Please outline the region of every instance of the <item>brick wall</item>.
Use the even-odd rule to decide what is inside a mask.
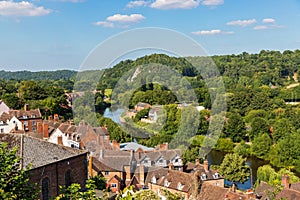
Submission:
[[[39,184],[39,188],[41,192],[42,190],[42,180],[45,178],[49,178],[50,183],[49,190],[49,197],[56,197],[59,192],[59,186],[65,186],[66,182],[66,178],[65,176],[68,170],[70,170],[70,183],[79,183],[83,189],[83,187],[84,187],[88,172],[87,171],[87,161],[86,163],[87,155],[85,154],[79,156],[61,161],[38,168],[30,170],[31,174],[31,181]],[[42,200],[42,194],[40,194],[40,199]]]

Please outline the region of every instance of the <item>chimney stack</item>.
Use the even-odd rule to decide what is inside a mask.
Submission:
[[[49,137],[49,135],[48,124],[44,123],[43,126],[43,139],[48,139]]]
[[[43,134],[43,126],[42,122],[37,122],[37,130],[38,134]]]
[[[253,191],[252,190],[248,190],[246,193],[246,200],[248,200],[255,199],[255,195]]]
[[[200,165],[200,162],[198,158],[195,160],[195,164],[197,165]]]
[[[126,181],[125,179],[126,185],[129,181],[130,183],[131,177],[131,170],[129,169],[131,169],[130,165],[126,165],[128,166],[124,166],[125,171],[126,175]]]
[[[120,151],[120,144],[115,140],[113,140],[112,143],[113,150]]]
[[[204,161],[204,169],[207,173],[209,171],[209,167],[208,160],[206,158]]]
[[[58,114],[54,114],[54,121],[57,122],[59,121],[59,115]]]
[[[140,164],[140,169],[139,173],[140,177],[139,180],[141,185],[144,185],[145,175],[145,169],[144,164]]]
[[[93,159],[92,155],[89,156],[88,169],[89,177],[93,177],[93,168],[92,170]]]
[[[51,121],[53,120],[53,118],[51,114],[49,117],[48,115],[48,120]]]
[[[58,136],[57,139],[57,144],[59,145],[63,145],[63,137],[62,136]]]
[[[290,186],[290,177],[287,175],[283,174],[282,176],[282,180],[281,183],[284,188],[288,189]]]
[[[169,170],[174,170],[174,166],[173,163],[169,163],[168,166],[169,166]]]
[[[104,159],[104,150],[102,149],[100,149],[100,159]]]
[[[24,110],[27,111],[29,110],[29,105],[27,104],[24,105]]]

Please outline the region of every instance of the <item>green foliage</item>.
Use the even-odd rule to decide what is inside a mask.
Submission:
[[[134,120],[136,122],[140,121],[142,118],[147,118],[149,113],[150,108],[146,109],[143,109],[138,112],[137,113]]]
[[[134,199],[139,200],[160,200],[160,198],[154,191],[150,190],[142,190],[138,192],[134,195]]]
[[[38,192],[36,184],[30,183],[29,178],[29,171],[28,173],[29,167],[25,170],[21,168],[21,158],[17,157],[18,150],[17,146],[10,151],[6,143],[0,143],[0,199],[6,199],[13,200],[24,199],[33,200],[37,198]]]
[[[227,152],[233,152],[234,146],[234,144],[230,138],[219,138],[218,143],[217,141],[216,149],[220,151]]]
[[[242,156],[249,156],[250,154],[250,145],[246,144],[245,141],[243,141],[237,145],[236,146],[234,149],[234,152]]]
[[[106,187],[106,179],[103,177],[98,175],[90,178],[92,179],[90,180],[93,180],[96,187],[96,189],[100,190],[104,190]]]
[[[251,153],[257,157],[260,158],[267,158],[267,157],[269,154],[272,144],[273,144],[271,139],[268,134],[260,134],[259,136],[255,137],[253,141],[252,142],[251,149]]]
[[[223,161],[219,167],[218,168],[219,173],[227,180],[231,181],[232,182],[235,184],[236,182],[240,182],[242,183],[246,181],[250,175],[249,165],[248,167],[246,164],[246,159],[239,155],[235,153],[231,154],[226,154]]]
[[[55,198],[55,200],[79,200],[83,199],[94,200],[101,200],[101,198],[96,196],[95,190],[96,188],[95,182],[92,180],[87,180],[87,183],[85,187],[87,189],[84,191],[82,191],[80,184],[74,183],[68,187],[67,188],[63,187],[60,187],[61,190],[60,195]]]
[[[232,112],[234,113],[229,113],[228,120],[224,128],[224,132],[226,136],[227,137],[231,138],[233,142],[239,142],[246,138],[245,137],[246,133],[245,124],[243,120],[241,115],[238,113],[236,113]]]
[[[177,193],[174,193],[176,194],[170,192],[169,190],[163,189],[162,188],[162,193],[166,198],[168,200],[184,200],[185,198],[181,195]]]
[[[296,183],[300,181],[300,178],[295,175],[294,173],[289,170],[283,168],[281,169],[277,172],[269,165],[266,165],[259,167],[257,171],[257,181],[256,185],[258,186],[261,181],[263,181],[273,186],[280,186],[281,184],[281,179],[283,175],[288,175],[290,179],[290,183]]]

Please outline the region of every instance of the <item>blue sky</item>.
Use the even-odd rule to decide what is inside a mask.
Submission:
[[[180,32],[197,41],[210,55],[221,54],[236,54],[244,52],[256,53],[263,49],[272,50],[300,49],[300,0],[294,0],[159,0],[141,0],[137,1],[117,0],[21,0],[0,1],[0,70],[8,70],[12,71],[23,70],[30,70],[35,71],[42,70],[73,69],[77,70],[90,51],[100,43],[114,35],[130,29],[148,27],[158,27],[170,29]]]

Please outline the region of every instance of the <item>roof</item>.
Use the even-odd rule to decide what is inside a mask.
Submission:
[[[12,148],[16,146],[22,147],[22,150],[19,148],[18,154],[23,158],[23,168],[26,168],[30,163],[32,169],[44,166],[53,163],[63,160],[75,157],[81,155],[87,154],[87,151],[72,148],[59,145],[44,141],[40,139],[32,137],[26,135],[12,134],[0,134],[0,141],[8,143],[9,148]]]
[[[161,186],[165,187],[164,184],[166,180],[169,184],[168,188],[188,193],[192,189],[193,181],[193,175],[188,173],[183,172],[176,170],[171,170],[164,168],[158,168],[155,170],[153,169],[149,170],[149,172],[147,176],[145,181],[146,185],[150,183]],[[183,186],[181,190],[178,190],[178,185],[179,183]],[[152,178],[155,177],[156,179],[156,183],[152,183]]]
[[[120,146],[120,150],[123,151],[128,151],[132,150],[137,151],[138,149],[142,149],[144,151],[153,151],[154,149],[155,148],[151,148],[146,146],[144,146],[134,142],[130,142],[126,143],[121,143]]]
[[[277,199],[296,200],[300,199],[300,192],[298,186],[299,188],[300,183],[295,183],[290,185],[292,186],[289,188],[283,188],[276,196]],[[255,191],[258,195],[262,197],[261,199],[264,199],[269,196],[267,195],[270,193],[274,193],[272,192],[276,189],[272,186],[271,186],[265,182],[262,181],[256,189]]]
[[[217,170],[213,170],[209,169],[208,171],[205,170],[204,165],[200,164],[194,164],[189,162],[188,164],[187,162],[186,168],[185,170],[193,173],[196,172],[198,172],[200,175],[205,174],[206,174],[206,180],[212,180],[221,179],[225,179],[219,174],[218,174]],[[215,175],[217,172],[218,176],[216,177]]]
[[[213,185],[207,182],[203,182],[201,188],[200,193],[197,199],[202,200],[202,199],[209,200],[217,200],[215,199],[222,200],[226,199],[229,200],[247,200],[247,198],[245,194],[240,192],[232,192],[230,188],[226,188]],[[252,199],[254,198],[250,198],[249,200]]]
[[[0,101],[0,114],[2,114],[3,112],[7,112],[11,109],[5,104],[6,103],[1,100]]]
[[[34,118],[42,118],[42,116],[39,109],[36,109],[32,110],[10,110],[9,113],[10,116],[15,116],[19,119]]]

